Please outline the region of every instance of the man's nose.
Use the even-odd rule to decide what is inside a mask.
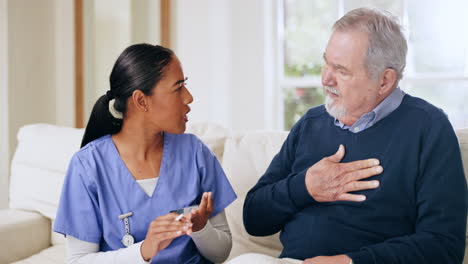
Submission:
[[[335,75],[333,71],[330,67],[326,66],[324,66],[322,70],[322,84],[325,86],[336,86],[336,80]]]

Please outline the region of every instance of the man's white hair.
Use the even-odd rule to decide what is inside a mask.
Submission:
[[[403,72],[406,65],[407,43],[397,18],[388,12],[376,9],[364,8],[360,8],[350,11],[333,24],[333,31],[360,30],[368,34],[368,47],[366,57],[363,63],[366,68],[370,78],[375,79],[387,68],[391,68],[397,72],[397,83],[403,76]]]

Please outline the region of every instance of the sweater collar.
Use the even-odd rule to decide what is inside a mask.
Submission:
[[[334,124],[342,129],[351,131],[353,133],[358,133],[372,126],[376,123],[384,118],[394,111],[401,103],[405,94],[398,86],[393,92],[389,95],[378,105],[371,111],[362,115],[359,120],[355,122],[352,126],[348,126],[344,124],[335,118],[334,120]]]

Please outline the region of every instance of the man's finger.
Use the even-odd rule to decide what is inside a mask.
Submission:
[[[343,145],[341,143],[340,145],[337,152],[331,156],[328,156],[327,158],[328,160],[336,163],[340,162],[343,158],[345,154],[345,149]]]
[[[379,174],[383,172],[383,167],[381,166],[374,166],[376,167],[365,168],[367,169],[362,169],[350,172],[346,174],[344,178],[345,182],[351,182],[356,181],[374,176]]]
[[[348,201],[361,202],[366,200],[366,196],[364,195],[360,195],[345,193],[339,195],[337,201]]]
[[[350,192],[377,188],[379,185],[379,181],[375,180],[371,180],[373,181],[354,181],[347,184],[346,184],[344,188],[345,192]]]
[[[345,163],[340,164],[340,165],[345,172],[351,172],[363,169],[374,167],[379,165],[380,163],[381,162],[377,159],[367,159],[365,160],[361,160]]]

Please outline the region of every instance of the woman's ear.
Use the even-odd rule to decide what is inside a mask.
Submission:
[[[135,90],[132,94],[132,101],[137,111],[146,112],[148,111],[148,100],[146,95],[140,90]]]
[[[397,81],[397,73],[394,69],[388,68],[386,69],[385,69],[382,75],[380,82],[379,94],[382,95],[389,94],[393,89]]]

